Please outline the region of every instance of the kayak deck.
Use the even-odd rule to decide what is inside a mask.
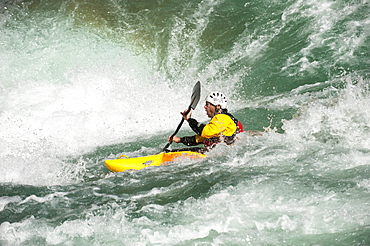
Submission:
[[[177,152],[173,152],[161,153],[147,156],[135,157],[130,158],[126,156],[119,156],[122,158],[115,159],[111,159],[105,160],[105,165],[110,171],[115,172],[123,172],[127,170],[139,170],[151,166],[157,166],[169,164],[169,163],[174,161],[179,158],[187,158],[194,159],[203,158],[207,156],[200,153],[189,151],[179,151]]]

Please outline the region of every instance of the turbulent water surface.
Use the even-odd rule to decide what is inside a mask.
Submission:
[[[370,2],[366,0],[269,0],[263,1],[239,0],[1,0],[0,6],[0,245],[370,245]],[[232,146],[220,145],[203,160],[181,160],[165,166],[144,169],[136,172],[110,173],[104,165],[104,160],[122,155],[137,156],[158,153],[181,120],[180,112],[188,107],[192,89],[197,80],[202,82],[202,98],[193,116],[204,123],[208,120],[202,107],[207,94],[212,91],[223,91],[229,98],[229,109],[244,125],[246,129],[264,132],[260,137],[241,133],[238,142]],[[193,134],[185,123],[178,136]]]

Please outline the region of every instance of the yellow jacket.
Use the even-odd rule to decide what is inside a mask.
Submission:
[[[195,136],[197,144],[198,143],[202,143],[206,140],[204,139],[218,138],[222,136],[230,137],[234,135],[235,134],[237,130],[237,126],[233,119],[228,115],[226,114],[217,114],[211,119],[209,123],[204,126],[201,132],[202,133]]]

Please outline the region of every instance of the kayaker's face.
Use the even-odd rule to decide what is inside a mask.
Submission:
[[[208,102],[207,101],[204,107],[206,111],[207,116],[210,118],[212,118],[216,113],[216,107],[212,104]]]

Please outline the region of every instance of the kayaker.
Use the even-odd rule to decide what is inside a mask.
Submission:
[[[222,92],[211,92],[206,98],[206,103],[204,107],[207,115],[212,120],[207,124],[202,124],[192,117],[192,110],[189,112],[185,111],[181,113],[184,119],[188,121],[189,125],[196,135],[192,136],[178,137],[176,136],[168,138],[168,141],[172,141],[178,143],[182,143],[188,146],[195,146],[201,144],[205,147],[180,149],[171,151],[179,151],[188,150],[203,153],[208,151],[215,147],[219,143],[223,142],[229,145],[234,143],[236,139],[236,134],[244,131],[242,125],[235,117],[228,113],[227,106],[227,98]]]

